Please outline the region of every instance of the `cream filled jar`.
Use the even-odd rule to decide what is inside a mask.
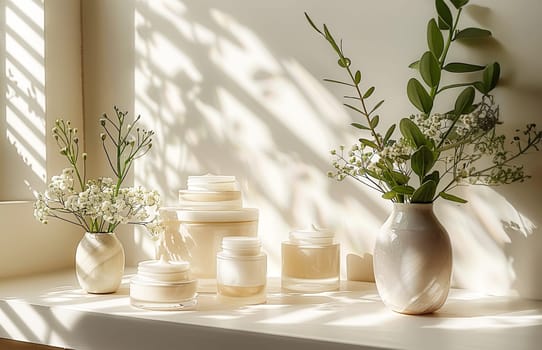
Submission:
[[[306,292],[316,292],[336,290],[339,288],[340,260],[340,244],[334,241],[334,233],[326,229],[319,229],[314,227],[313,229],[291,231],[287,241],[282,242],[282,276],[281,280],[283,289]]]
[[[260,304],[266,302],[267,260],[267,255],[261,251],[261,240],[257,237],[244,237],[235,236],[222,238],[222,249],[217,255],[217,292],[219,300],[229,302],[248,304]]]
[[[216,254],[220,251],[222,239],[229,236],[257,236],[259,209],[251,208],[243,208],[239,186],[234,176],[202,175],[204,176],[189,176],[187,183],[187,189],[179,191],[179,207],[164,207],[159,210],[166,229],[166,237],[174,235],[180,235],[180,241],[177,248],[182,259],[191,263],[192,273],[196,278],[205,279],[216,279]]]
[[[131,279],[130,286],[130,304],[136,307],[153,310],[180,310],[192,307],[196,305],[196,297],[197,281],[190,276],[190,263],[183,261],[166,261],[162,259],[160,260],[151,260],[138,263],[138,273]]]

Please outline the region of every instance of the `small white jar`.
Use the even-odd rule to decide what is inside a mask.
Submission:
[[[284,289],[303,292],[317,292],[337,290],[339,288],[340,272],[340,245],[334,239],[334,233],[326,229],[313,227],[312,229],[291,231],[287,241],[282,242],[282,277],[281,282]]]
[[[261,251],[261,242],[258,237],[230,236],[222,239],[222,251],[217,254],[217,291],[219,300],[227,302],[233,302],[247,304],[260,304],[266,302],[267,260],[267,255]]]
[[[130,301],[133,306],[145,309],[154,310],[180,310],[196,306],[196,297],[197,281],[191,278],[190,273],[190,263],[183,261],[166,261],[162,259],[139,262],[137,275],[131,279],[130,288]]]

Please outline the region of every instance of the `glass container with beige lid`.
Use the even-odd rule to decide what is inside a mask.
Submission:
[[[230,237],[224,237],[222,243],[222,249],[217,255],[217,291],[219,300],[225,302],[248,304],[258,304],[266,302],[267,260],[267,255],[261,251],[261,240],[257,237],[246,237],[232,236]]]
[[[189,176],[187,183],[187,190],[179,190],[179,206],[173,207],[164,207],[159,210],[166,229],[166,237],[180,234],[181,240],[179,249],[182,259],[190,262],[193,276],[202,279],[216,279],[216,254],[220,251],[223,238],[229,236],[256,236],[258,229],[258,208],[243,208],[241,192],[234,176],[202,175],[204,176]]]
[[[302,230],[298,230],[290,232],[288,240],[282,242],[282,288],[289,290],[305,292],[318,292],[335,290],[339,289],[340,262],[340,245],[334,239],[334,233],[326,229],[317,228],[313,226],[313,229]]]

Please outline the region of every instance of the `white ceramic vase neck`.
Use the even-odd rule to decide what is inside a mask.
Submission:
[[[395,311],[408,314],[421,314],[434,312],[444,304],[448,294],[452,269],[452,251],[449,236],[434,214],[433,205],[429,204],[394,204],[393,210],[379,232],[375,246],[374,259],[375,278],[379,294],[386,305]]]
[[[82,289],[89,293],[112,293],[118,290],[121,282],[124,270],[125,258],[123,247],[114,233],[94,233],[86,232],[78,245],[76,252],[76,272],[77,278]]]

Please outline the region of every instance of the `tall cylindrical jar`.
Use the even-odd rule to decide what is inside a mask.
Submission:
[[[282,288],[289,290],[307,292],[318,292],[336,290],[339,288],[340,274],[340,244],[334,240],[334,234],[330,230],[313,228],[308,230],[298,230],[290,232],[288,240],[282,243]]]
[[[120,242],[114,233],[96,233],[86,232],[77,247],[75,259],[76,267],[76,275],[81,288],[87,292],[99,294],[104,293],[113,293],[119,288],[123,276],[125,260],[124,250]]]
[[[407,314],[422,314],[434,312],[444,304],[448,294],[452,269],[452,250],[449,236],[434,214],[432,204],[399,204],[395,203],[392,212],[382,227],[377,237],[374,254],[374,264],[375,278],[378,291],[384,303],[394,311]]]
[[[258,304],[266,302],[267,260],[267,255],[261,251],[261,240],[257,237],[242,237],[234,236],[232,237],[224,237],[222,241],[222,249],[217,255],[217,290],[219,299],[223,301],[239,302],[246,304]]]

